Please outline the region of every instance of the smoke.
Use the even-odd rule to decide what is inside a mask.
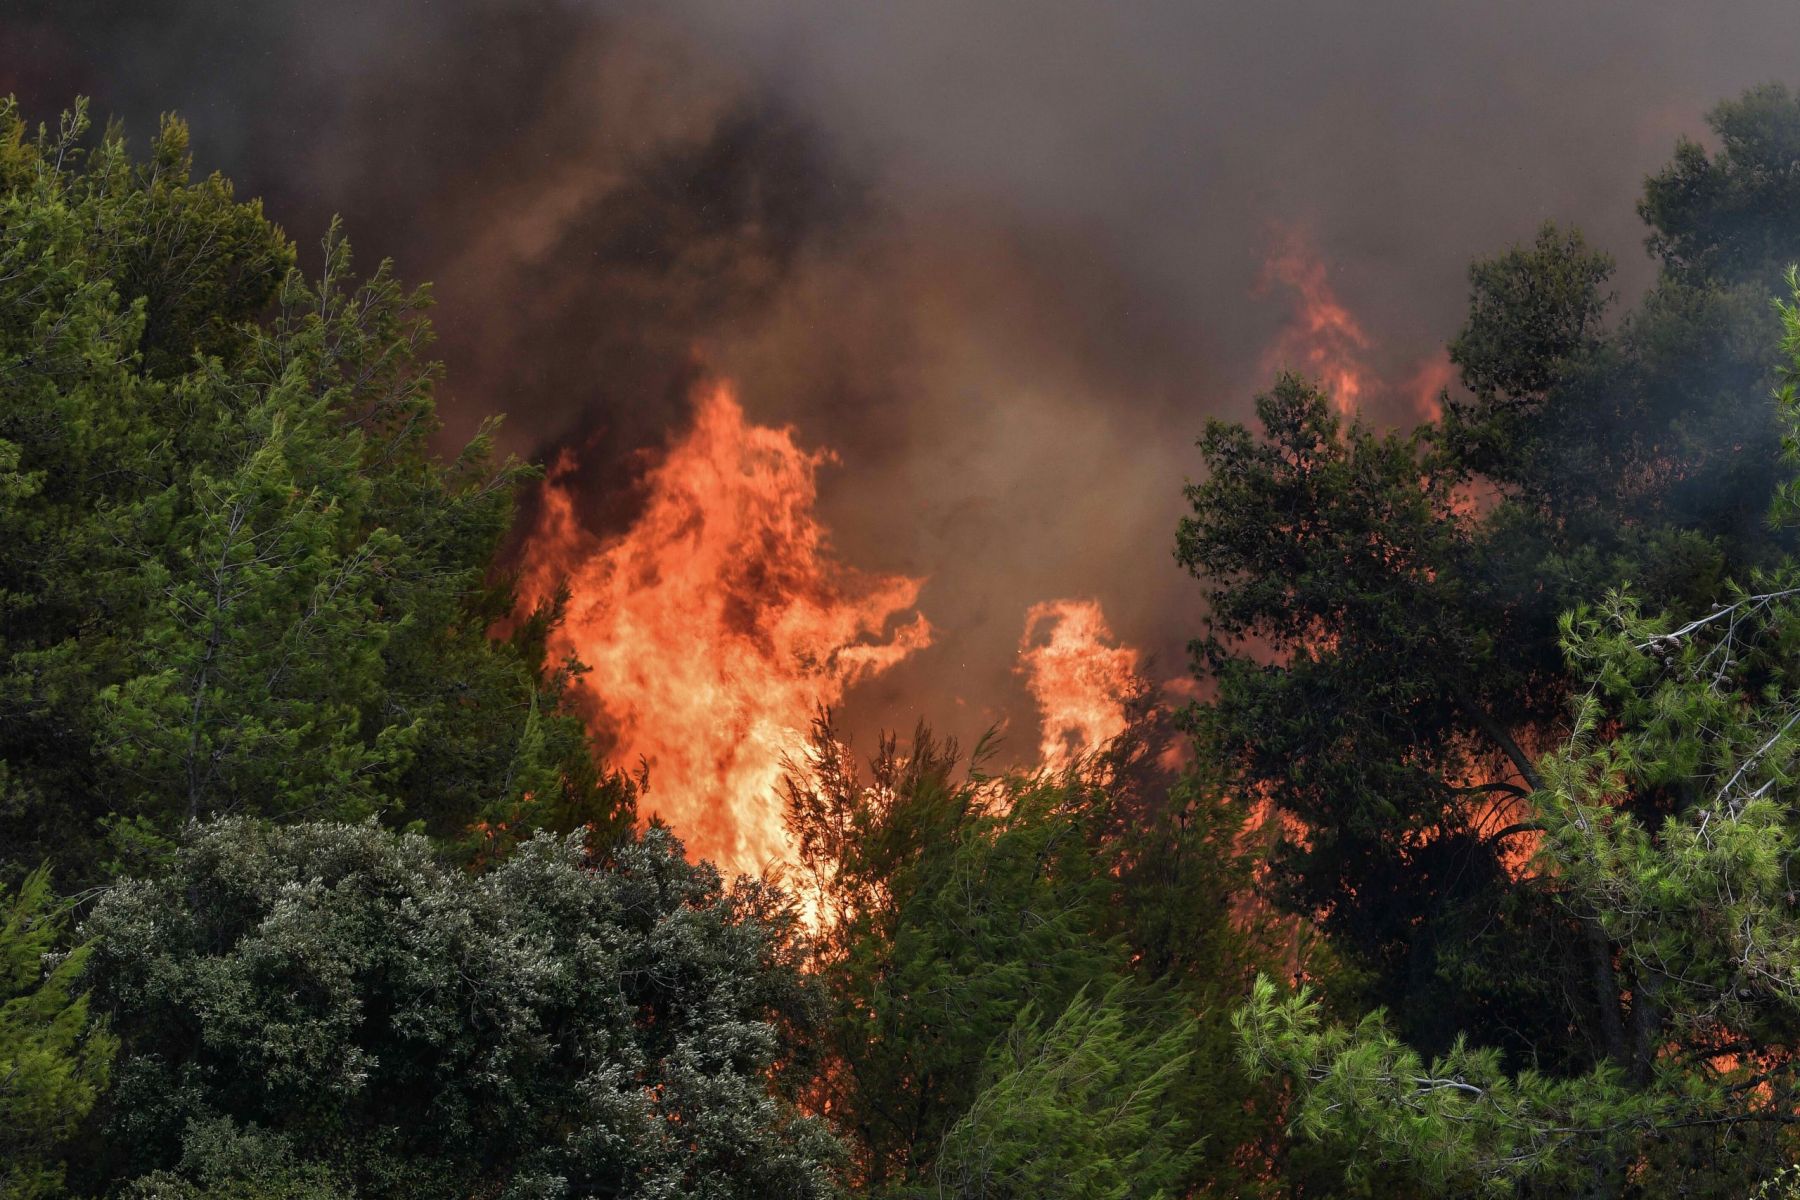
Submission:
[[[1362,410],[1380,423],[1415,420],[1446,375],[1439,348],[1461,321],[1468,260],[1529,236],[1545,217],[1578,224],[1622,259],[1627,290],[1647,277],[1632,206],[1640,183],[1714,100],[1790,70],[1800,14],[1790,3],[1388,3],[1355,5],[913,0],[903,6],[708,0],[605,4],[572,0],[439,0],[435,3],[27,0],[0,14],[0,84],[45,118],[81,91],[141,139],[166,109],[189,117],[202,167],[224,169],[307,246],[339,211],[365,262],[391,255],[405,279],[436,281],[447,443],[504,410],[509,448],[546,460],[574,449],[584,470],[566,483],[596,535],[628,529],[646,504],[643,483],[672,432],[691,424],[697,379],[733,379],[750,418],[838,454],[818,476],[820,512],[838,559],[878,575],[917,577],[936,641],[848,695],[853,729],[930,719],[966,735],[1011,719],[1016,757],[1034,754],[1033,704],[1015,667],[1022,614],[1055,596],[1096,597],[1121,641],[1145,651],[1151,673],[1175,674],[1201,614],[1167,552],[1195,437],[1207,415],[1242,416],[1273,364],[1312,367],[1306,296],[1339,305]]]

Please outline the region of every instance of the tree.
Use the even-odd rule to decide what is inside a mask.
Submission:
[[[1742,1196],[1795,1160],[1800,1040],[1800,812],[1793,789],[1800,774],[1800,671],[1793,630],[1800,627],[1800,563],[1790,557],[1692,619],[1650,612],[1626,589],[1562,621],[1563,645],[1580,681],[1569,738],[1545,760],[1533,807],[1543,833],[1536,874],[1559,908],[1605,944],[1604,969],[1594,984],[1621,1008],[1616,1052],[1584,1075],[1559,1078],[1507,1069],[1498,1053],[1459,1042],[1432,1061],[1395,1038],[1378,1014],[1349,1029],[1331,1025],[1305,991],[1283,998],[1264,980],[1240,1020],[1247,1058],[1260,1069],[1284,1072],[1302,1089],[1295,1128],[1323,1139],[1353,1138],[1378,1161],[1403,1161],[1431,1184],[1509,1193],[1521,1179],[1597,1197],[1623,1194]],[[1789,273],[1790,301],[1778,305],[1790,367],[1779,398],[1790,430],[1800,431],[1800,275]],[[1778,496],[1777,515],[1788,522],[1800,511],[1792,484]],[[1800,432],[1788,438],[1788,467],[1800,469]]]
[[[865,786],[847,752],[823,724],[817,732],[811,773],[789,781],[789,820],[826,921],[819,943],[819,971],[834,1003],[829,1043],[835,1059],[820,1082],[825,1106],[861,1144],[863,1177],[875,1192],[921,1181],[947,1131],[974,1099],[987,1049],[1012,1026],[1021,1006],[1035,997],[1045,1012],[1059,1013],[1084,985],[1123,970],[1122,946],[1101,931],[1104,884],[1090,852],[1081,797],[1051,780],[997,781],[992,793],[954,778],[958,753],[921,730],[907,755],[888,738],[873,760],[873,779]]]
[[[1256,1159],[1274,1113],[1235,1068],[1227,1021],[1255,962],[1247,939],[1230,928],[1241,860],[1229,831],[1241,830],[1244,814],[1195,782],[1177,783],[1152,765],[1166,740],[1125,738],[1107,754],[1063,775],[962,773],[957,750],[920,729],[908,749],[885,738],[864,772],[822,719],[809,758],[787,780],[788,820],[798,848],[800,890],[823,916],[813,966],[833,1003],[814,1100],[854,1140],[859,1181],[872,1195],[1032,1195],[1058,1153],[1066,1167],[1089,1155],[1094,1173],[1069,1175],[1063,1187],[1126,1188],[1131,1196],[1214,1188],[1221,1194],[1253,1195],[1268,1182]],[[1059,1124],[1057,1150],[1041,1141],[1049,1122]],[[1164,1069],[1169,1058],[1186,1053],[1192,1068]],[[1155,1119],[1144,1118],[1132,1096],[1154,1106]]]
[[[1487,974],[1478,951],[1502,960],[1537,955],[1500,901],[1513,888],[1508,863],[1522,833],[1517,803],[1536,783],[1531,756],[1512,731],[1555,721],[1557,660],[1535,635],[1547,598],[1492,576],[1483,533],[1460,509],[1454,474],[1434,469],[1426,435],[1377,434],[1356,422],[1345,428],[1322,393],[1289,375],[1257,403],[1264,439],[1242,427],[1214,421],[1201,441],[1209,475],[1187,492],[1193,510],[1178,530],[1178,559],[1209,582],[1209,633],[1194,643],[1196,669],[1211,682],[1215,698],[1192,713],[1203,756],[1226,772],[1222,786],[1269,800],[1295,822],[1274,847],[1270,886],[1284,908],[1316,919],[1352,964],[1373,972],[1373,997],[1405,1012],[1410,1035],[1440,1041],[1501,1011],[1527,1042],[1554,1045],[1564,1032],[1532,1023],[1547,1007],[1533,990],[1556,975],[1510,981]]]
[[[1648,245],[1676,276],[1691,281],[1754,277],[1769,291],[1778,281],[1778,272],[1770,268],[1794,257],[1794,228],[1800,221],[1800,185],[1790,167],[1800,159],[1800,100],[1784,85],[1770,84],[1750,89],[1739,99],[1718,105],[1707,119],[1721,146],[1710,156],[1702,145],[1684,137],[1677,146],[1673,163],[1647,181],[1639,212],[1652,231]]]
[[[191,829],[163,878],[121,883],[99,902],[82,928],[94,947],[82,978],[124,1046],[115,1088],[99,1117],[89,1187],[134,1184],[143,1196],[215,1195],[239,1174],[282,1197],[338,1189],[368,1198],[503,1195],[829,1196],[837,1148],[826,1127],[791,1104],[818,1001],[800,972],[796,914],[774,891],[747,879],[726,887],[710,866],[688,864],[674,839],[655,829],[598,862],[577,838],[536,837],[480,876],[441,863],[424,839],[367,825],[309,824],[281,827],[235,817]]]
[[[1620,459],[1631,452],[1635,433],[1614,405],[1599,401],[1595,390],[1619,365],[1603,322],[1613,295],[1603,290],[1615,267],[1609,255],[1590,250],[1578,231],[1564,231],[1546,222],[1530,247],[1518,247],[1471,266],[1469,311],[1466,323],[1447,350],[1469,395],[1446,398],[1441,433],[1448,465],[1506,489],[1514,502],[1584,521],[1581,535],[1606,538],[1605,529],[1585,527],[1620,474]]]
[[[320,279],[307,282],[285,237],[221,178],[191,179],[185,126],[168,120],[141,164],[113,131],[90,146],[82,107],[34,137],[11,104],[0,105],[0,847],[0,868],[15,874],[53,849],[62,875],[91,880],[134,851],[158,852],[185,822],[212,814],[254,812],[290,819],[378,815],[459,837],[475,822],[620,829],[631,800],[623,782],[597,771],[580,721],[560,706],[564,676],[542,662],[542,613],[515,642],[492,642],[487,629],[513,609],[511,592],[488,577],[524,468],[494,461],[485,431],[448,464],[435,458],[428,293],[404,291],[384,265],[359,282],[339,231],[326,235]]]
[[[1197,1156],[1194,1128],[1175,1107],[1181,1079],[1190,1068],[1189,1026],[1144,1025],[1130,1009],[1121,983],[1100,998],[1079,993],[1047,1028],[1030,1004],[990,1055],[981,1092],[948,1133],[932,1167],[931,1197],[976,1200],[1078,1197],[1082,1200],[1158,1200],[1177,1195]]]
[[[257,1129],[240,1130],[227,1117],[211,1121],[191,1123],[184,1133],[181,1158],[175,1169],[158,1171],[132,1181],[122,1194],[130,1200],[347,1200],[356,1193],[331,1171],[298,1155],[289,1140]]]
[[[48,868],[40,867],[26,876],[16,891],[0,900],[0,1195],[16,1200],[59,1194],[63,1171],[57,1150],[84,1118],[107,1083],[115,1043],[103,1026],[88,1021],[88,999],[74,994],[76,981],[84,970],[89,950],[86,946],[54,956],[67,911],[50,893]]]
[[[1579,232],[1564,232],[1547,222],[1530,248],[1517,248],[1471,267],[1471,302],[1467,325],[1450,345],[1450,361],[1461,369],[1464,384],[1478,397],[1489,402],[1500,398],[1517,405],[1543,401],[1561,377],[1584,358],[1601,348],[1603,315],[1612,297],[1600,290],[1615,267],[1609,255],[1588,250]]]
[[[1472,267],[1469,321],[1451,346],[1464,391],[1445,395],[1443,418],[1402,436],[1346,424],[1305,382],[1286,378],[1258,402],[1259,431],[1215,422],[1201,440],[1208,474],[1187,491],[1191,512],[1178,529],[1176,558],[1207,585],[1208,629],[1194,644],[1197,671],[1214,690],[1191,714],[1205,753],[1225,766],[1228,788],[1267,798],[1285,817],[1268,884],[1287,910],[1320,923],[1345,969],[1335,993],[1347,1008],[1385,1006],[1400,1037],[1428,1053],[1448,1051],[1460,1029],[1498,1029],[1507,1060],[1570,1073],[1629,1057],[1628,1005],[1594,981],[1609,974],[1605,938],[1559,905],[1525,863],[1535,832],[1523,799],[1538,786],[1533,760],[1567,736],[1570,685],[1558,639],[1558,615],[1626,583],[1649,611],[1703,612],[1725,582],[1773,564],[1792,541],[1762,520],[1779,475],[1780,429],[1767,398],[1779,360],[1779,331],[1766,303],[1771,256],[1800,243],[1800,212],[1780,199],[1800,157],[1783,130],[1800,127],[1800,100],[1766,88],[1714,113],[1728,146],[1711,160],[1692,146],[1648,185],[1643,208],[1663,270],[1651,292],[1628,314],[1609,314],[1609,261],[1572,232],[1546,226],[1532,243]]]

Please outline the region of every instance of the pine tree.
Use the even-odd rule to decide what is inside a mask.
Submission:
[[[799,890],[823,917],[813,964],[833,1003],[813,1100],[854,1140],[860,1184],[873,1195],[906,1196],[1090,1194],[1260,1194],[1271,1185],[1266,1136],[1277,1111],[1236,1066],[1228,1020],[1256,960],[1252,939],[1236,928],[1232,902],[1247,869],[1236,839],[1247,814],[1192,777],[1177,780],[1155,762],[1172,731],[1151,711],[1106,753],[1062,774],[983,774],[979,748],[966,772],[955,749],[920,728],[909,748],[885,738],[864,773],[825,720],[816,727],[812,754],[788,780],[788,818],[799,849]],[[1034,1192],[1060,1171],[1066,1192]]]
[[[608,837],[629,819],[629,788],[598,770],[581,723],[561,705],[565,676],[542,661],[542,615],[519,641],[494,642],[488,630],[514,607],[510,591],[490,574],[525,467],[495,460],[488,430],[447,463],[433,454],[435,365],[429,361],[428,292],[404,290],[385,264],[359,280],[339,230],[327,232],[318,280],[307,280],[286,237],[219,177],[192,179],[185,126],[169,120],[141,163],[113,130],[92,143],[81,107],[33,138],[11,104],[0,106],[0,865],[14,873],[52,852],[61,876],[87,880],[165,849],[185,822],[221,813],[420,821],[441,837],[481,839],[470,828],[596,825]]]
[[[1119,982],[1099,998],[1080,992],[1053,1022],[1045,1023],[1033,1005],[1027,1005],[988,1057],[982,1090],[948,1133],[933,1165],[928,1195],[945,1200],[1057,1200],[1162,1200],[1179,1194],[1197,1155],[1196,1129],[1177,1105],[1182,1078],[1191,1070],[1191,1022],[1168,1026],[1131,1007],[1128,986]]]
[[[1509,1063],[1570,1075],[1630,1057],[1628,1009],[1591,982],[1611,970],[1604,938],[1558,905],[1546,882],[1522,867],[1535,833],[1525,797],[1540,787],[1535,759],[1568,736],[1572,687],[1559,640],[1558,617],[1627,583],[1646,611],[1703,612],[1726,583],[1770,568],[1794,543],[1762,519],[1781,474],[1779,421],[1767,398],[1780,364],[1779,329],[1767,297],[1800,240],[1792,185],[1800,159],[1800,98],[1766,87],[1714,110],[1718,152],[1683,143],[1669,168],[1649,180],[1641,207],[1660,274],[1634,307],[1618,312],[1608,286],[1614,264],[1574,231],[1545,226],[1533,240],[1472,266],[1467,321],[1449,348],[1463,387],[1442,395],[1442,417],[1408,433],[1378,431],[1341,415],[1302,379],[1284,378],[1258,402],[1257,429],[1214,422],[1200,441],[1208,466],[1178,532],[1177,558],[1205,583],[1209,625],[1193,644],[1197,670],[1214,689],[1193,711],[1194,727],[1233,791],[1266,798],[1282,815],[1265,891],[1289,912],[1320,924],[1340,965],[1332,990],[1348,1011],[1384,1007],[1396,1032],[1427,1055],[1448,1051],[1460,1030],[1493,1030]]]
[[[1531,799],[1543,837],[1534,872],[1568,922],[1588,931],[1603,950],[1592,980],[1599,1011],[1620,1014],[1602,1040],[1616,1049],[1586,1074],[1557,1077],[1511,1068],[1497,1051],[1461,1038],[1444,1054],[1429,1058],[1396,1037],[1378,1012],[1349,1028],[1331,1023],[1306,989],[1285,997],[1263,979],[1239,1020],[1247,1060],[1257,1069],[1284,1073],[1299,1089],[1293,1128],[1312,1137],[1361,1146],[1364,1164],[1400,1163],[1431,1186],[1509,1194],[1523,1180],[1552,1194],[1743,1196],[1800,1155],[1791,1122],[1800,1097],[1800,808],[1795,791],[1800,765],[1800,563],[1790,557],[1728,589],[1717,604],[1688,619],[1649,610],[1626,588],[1562,621],[1563,646],[1581,689],[1574,698],[1571,734],[1540,766],[1543,786]],[[1789,368],[1779,396],[1790,470],[1800,470],[1800,276],[1789,273],[1790,299],[1777,306]],[[1789,524],[1800,514],[1800,489],[1789,483],[1777,495],[1776,518]]]
[[[60,1194],[63,1170],[58,1151],[89,1111],[107,1082],[116,1043],[103,1027],[89,1020],[87,998],[76,994],[77,982],[87,965],[88,946],[56,955],[68,910],[51,895],[48,867],[41,867],[28,874],[16,890],[0,899],[0,1195],[12,1200]]]

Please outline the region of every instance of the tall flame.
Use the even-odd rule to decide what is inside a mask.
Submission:
[[[1042,726],[1040,754],[1043,767],[1058,771],[1117,737],[1127,728],[1127,702],[1139,685],[1140,654],[1135,648],[1117,643],[1097,600],[1062,599],[1035,604],[1027,613],[1020,649],[1020,669],[1040,710]]]
[[[555,654],[573,654],[590,668],[578,681],[622,763],[648,766],[646,808],[670,822],[693,852],[731,870],[753,872],[789,857],[777,788],[785,760],[804,753],[806,728],[817,706],[835,704],[851,684],[884,670],[931,641],[930,624],[913,609],[922,580],[856,572],[832,558],[827,532],[815,516],[816,472],[831,456],[799,448],[791,429],[752,425],[729,387],[717,384],[700,397],[694,421],[645,479],[647,502],[633,525],[620,536],[601,540],[583,528],[569,482],[580,462],[566,453],[548,477],[540,522],[529,541],[521,581],[522,600],[540,602],[567,578],[572,602],[551,647]]]
[[[1265,357],[1265,367],[1271,370],[1301,368],[1318,381],[1342,414],[1353,415],[1370,383],[1370,372],[1363,359],[1372,342],[1352,313],[1342,303],[1328,282],[1326,265],[1303,235],[1296,228],[1276,227],[1276,245],[1264,264],[1264,285],[1277,282],[1293,292],[1295,307],[1292,319]]]

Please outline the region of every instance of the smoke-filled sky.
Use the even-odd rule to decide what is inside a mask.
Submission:
[[[705,373],[732,377],[753,420],[797,425],[800,442],[839,454],[821,478],[823,517],[847,563],[927,578],[920,599],[938,640],[852,699],[864,722],[908,726],[919,715],[964,734],[1032,708],[1014,668],[1024,613],[1041,600],[1098,597],[1117,632],[1175,675],[1200,620],[1196,591],[1170,557],[1182,483],[1199,468],[1192,443],[1208,415],[1242,416],[1275,367],[1304,353],[1303,292],[1324,282],[1365,338],[1335,336],[1369,379],[1360,405],[1378,423],[1407,421],[1462,313],[1468,260],[1530,237],[1543,219],[1574,223],[1620,258],[1622,290],[1647,278],[1634,204],[1640,185],[1714,102],[1759,82],[1790,79],[1800,47],[1800,6],[1786,0],[1739,3],[1418,0],[1203,2],[696,0],[610,4],[558,0],[16,1],[0,11],[0,83],[44,119],[80,92],[141,138],[165,109],[190,118],[199,165],[226,171],[305,246],[340,211],[365,262],[391,255],[406,279],[436,281],[449,438],[504,410],[510,448],[535,457],[575,449],[595,526],[629,522],[645,462],[689,416],[690,384]]]

